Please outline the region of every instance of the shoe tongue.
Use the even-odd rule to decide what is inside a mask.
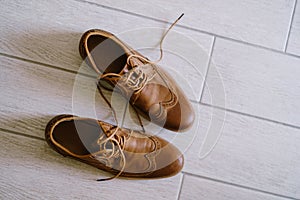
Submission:
[[[112,75],[114,73],[110,73],[110,76],[103,78],[108,80],[110,81],[116,84],[120,78],[119,74],[120,75],[122,76],[124,75],[133,69],[133,68],[141,66],[146,64],[146,62],[145,61],[133,56],[134,57],[129,58],[128,62],[126,62],[126,63],[122,69],[118,74]],[[129,53],[128,56],[133,55],[137,55],[141,56],[139,54],[131,53]]]
[[[146,64],[145,63],[145,61],[143,61],[139,58],[135,57],[131,57],[128,62],[127,61],[123,69],[123,70],[118,74],[123,75],[134,68],[135,67],[142,65]]]
[[[114,132],[111,131],[109,131],[115,128],[116,127],[108,123],[104,122],[100,121],[102,122],[99,122],[100,125],[105,135],[108,137]]]

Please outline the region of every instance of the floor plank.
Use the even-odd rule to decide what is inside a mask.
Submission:
[[[0,78],[2,82],[0,89],[3,94],[0,99],[0,128],[6,129],[44,138],[44,129],[48,121],[57,114],[74,114],[80,116],[96,118],[114,123],[110,109],[108,107],[96,90],[96,84],[94,79],[59,70],[1,56],[0,57],[1,62],[0,67],[1,71]],[[120,103],[114,107],[120,115],[118,117],[121,121],[125,106],[121,97],[119,97]]]
[[[204,91],[202,102],[222,107],[226,104],[226,108],[232,110],[273,120],[300,127],[300,122],[299,118],[300,112],[300,84],[299,80],[300,68],[300,59],[298,58],[245,45],[236,43],[218,38],[215,43],[210,69],[208,73],[207,82],[208,87]],[[221,93],[225,93],[226,100],[223,96],[211,98],[210,93]],[[224,87],[220,87],[219,79],[222,80]]]
[[[296,198],[300,198],[300,184],[299,180],[300,174],[300,155],[299,151],[300,147],[300,130],[271,122],[267,122],[262,120],[229,112],[226,113],[225,120],[221,110],[202,105],[199,117],[199,127],[195,135],[194,141],[185,153],[185,166],[183,170],[189,173],[240,185],[281,195]],[[210,134],[216,131],[221,131],[221,136],[217,144],[207,156],[203,158],[200,157],[200,153],[203,143],[207,142],[203,136],[209,130]],[[219,130],[215,128],[221,125],[223,125]]]
[[[252,200],[282,200],[287,198],[275,197],[277,196],[262,193],[245,189],[238,188],[233,186],[215,182],[210,180],[194,177],[189,175],[185,175],[184,178],[180,199],[184,200],[189,199],[202,199],[225,200],[231,200],[235,199]]]
[[[22,198],[39,199],[43,198],[48,199],[67,198],[110,199],[127,197],[131,199],[176,199],[180,187],[181,175],[169,179],[148,181],[129,181],[120,179],[99,184],[95,179],[107,174],[81,163],[62,157],[50,149],[43,140],[45,125],[55,115],[65,113],[97,118],[114,123],[109,109],[96,91],[95,79],[80,75],[76,75],[76,71],[96,75],[86,66],[80,67],[82,61],[78,53],[78,42],[82,33],[89,28],[101,28],[115,33],[123,40],[146,55],[153,61],[158,57],[157,46],[162,35],[168,26],[164,21],[172,22],[183,10],[186,15],[179,23],[181,27],[176,27],[170,32],[163,45],[166,54],[160,64],[170,71],[192,100],[199,101],[212,46],[215,46],[208,76],[208,84],[202,102],[236,111],[236,113],[193,103],[196,113],[196,122],[191,129],[183,133],[174,133],[146,123],[146,129],[172,142],[185,154],[185,172],[202,176],[223,182],[205,180],[186,176],[181,194],[183,200],[201,196],[218,199],[250,199],[267,199],[271,196],[252,190],[258,190],[299,199],[300,178],[300,129],[292,128],[300,126],[299,116],[300,108],[298,101],[300,93],[300,87],[298,79],[300,59],[272,51],[219,38],[227,37],[283,51],[294,0],[281,1],[277,0],[273,1],[244,0],[239,3],[217,0],[206,2],[193,1],[172,3],[155,0],[151,4],[138,1],[96,1],[115,8],[105,7],[79,0],[23,1],[3,1],[0,8],[1,21],[0,26],[0,75],[2,95],[0,99],[0,128],[1,146],[0,199]],[[298,5],[292,29],[287,52],[298,55]],[[128,114],[124,100],[115,94],[114,104],[120,120],[126,110],[126,119],[130,121],[128,127],[133,128],[134,114]],[[209,33],[204,34],[182,26],[204,30],[221,36],[216,39]],[[115,9],[120,8],[137,14],[122,12]],[[155,20],[139,16],[138,14],[152,16]],[[254,115],[254,117],[245,116],[237,112]],[[236,184],[249,190],[230,186]],[[20,57],[31,61],[13,58]],[[269,121],[258,119],[266,117]]]
[[[151,198],[160,199],[175,199],[180,185],[181,174],[171,178],[151,180],[136,180],[118,179],[100,183],[95,180],[110,175],[92,167],[69,158],[65,158],[53,151],[44,141],[16,135],[0,131],[1,144],[0,173],[0,198],[3,199],[108,199],[121,199],[125,197],[129,199],[147,199]]]
[[[287,48],[287,52],[290,53],[300,56],[300,7],[299,2],[298,0],[295,11],[293,21],[291,28],[290,38],[289,39]]]
[[[148,123],[144,121],[145,128],[153,134],[157,135],[166,139],[180,149],[185,157],[185,165],[183,171],[189,173],[207,177],[230,183],[252,188],[255,190],[261,190],[270,193],[296,198],[300,198],[299,188],[300,184],[298,177],[300,176],[300,130],[282,125],[230,112],[204,105],[193,103],[194,109],[196,112],[196,119],[192,128],[184,132],[176,133]],[[127,111],[125,118],[125,126],[137,129],[141,129],[138,124],[138,121],[134,113]]]
[[[89,1],[135,13],[160,20],[173,21],[176,16],[183,12],[186,14],[180,23],[182,25],[195,29],[197,29],[242,41],[280,50],[284,49],[289,27],[289,24],[294,3],[294,0],[283,1],[279,0],[273,1],[271,2],[267,0],[245,0],[237,2],[233,0],[229,0],[225,1],[221,0],[205,1],[204,0],[200,1],[191,0],[187,1],[180,1],[172,0],[170,1],[156,0],[149,3],[142,1],[132,0],[128,1],[112,0],[89,0]]]
[[[168,28],[167,24],[126,14],[81,2],[75,1],[53,0],[45,2],[41,2],[37,0],[29,1],[4,1],[0,9],[1,22],[0,25],[1,30],[0,37],[0,52],[24,58],[70,70],[77,71],[83,62],[78,53],[78,45],[81,35],[86,31],[93,28],[103,29],[114,33],[127,43],[145,53],[151,59],[155,60],[159,57],[158,44],[164,32]],[[207,70],[209,53],[212,45],[213,37],[208,35],[176,27],[170,33],[164,42],[163,47],[165,51],[164,59],[160,64],[165,65],[179,74],[182,74],[186,82],[190,85],[188,90],[191,91],[191,99],[199,101],[201,90],[205,74]],[[83,68],[82,72],[94,75],[96,74],[88,68]]]

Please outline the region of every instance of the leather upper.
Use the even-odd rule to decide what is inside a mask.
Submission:
[[[106,82],[112,86],[114,90],[119,92],[130,101],[131,105],[137,108],[143,116],[155,123],[165,128],[175,131],[181,131],[190,127],[194,120],[194,112],[190,103],[187,98],[179,87],[169,74],[140,54],[129,47],[112,34],[101,30],[89,30],[82,36],[80,44],[80,51],[81,55],[99,74],[100,80]],[[110,48],[111,53],[107,54],[103,48]],[[110,57],[109,61],[102,62],[105,58]],[[110,56],[116,52],[116,56]],[[98,37],[102,39],[95,39]]]
[[[176,174],[183,168],[183,156],[179,150],[173,145],[165,140],[156,136],[152,136],[141,132],[123,128],[116,127],[108,123],[91,119],[78,117],[70,115],[60,115],[51,120],[48,124],[46,130],[46,140],[51,147],[60,153],[64,155],[73,157],[103,170],[116,174],[122,171],[121,176],[154,178],[171,176]],[[125,161],[124,168],[122,167]]]

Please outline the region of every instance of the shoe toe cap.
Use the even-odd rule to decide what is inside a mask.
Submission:
[[[170,143],[164,142],[166,143],[162,143],[162,147],[159,151],[161,152],[155,157],[156,163],[156,170],[151,173],[150,176],[154,178],[157,177],[168,177],[173,176],[180,172],[182,169],[184,165],[184,157],[182,153],[173,145]]]
[[[188,101],[179,101],[175,106],[168,110],[167,117],[164,127],[171,130],[176,131],[183,131],[191,127],[193,123],[195,118],[195,114],[193,109],[192,108],[192,107]]]

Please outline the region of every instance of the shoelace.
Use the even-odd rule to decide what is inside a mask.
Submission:
[[[172,87],[166,80],[166,79],[163,74],[159,71],[155,65],[156,64],[162,60],[163,56],[163,47],[162,49],[163,42],[165,38],[169,32],[183,16],[184,14],[183,12],[171,25],[166,32],[165,32],[160,41],[160,55],[159,59],[155,61],[151,61],[147,59],[142,56],[135,54],[133,54],[127,57],[127,62],[126,60],[127,65],[131,66],[130,61],[130,59],[134,57],[140,59],[149,64],[151,64],[152,67],[155,71],[161,78],[167,86],[170,94],[171,94],[171,98],[167,101],[166,101],[159,103],[163,106],[170,106],[174,105],[177,99],[177,98],[174,91],[175,91]],[[141,83],[139,87],[133,87],[129,84],[127,84],[129,87],[134,89],[136,93],[140,92],[147,84],[153,77],[152,77],[148,79],[146,75],[144,74],[142,70],[140,70],[142,76],[144,76],[144,80],[142,84]],[[121,75],[113,73],[107,73],[101,75],[100,79],[111,76],[120,77],[121,77]],[[126,83],[131,83],[130,78],[132,74],[133,72],[134,74],[134,70],[132,70],[128,76],[126,80]]]
[[[96,158],[104,162],[109,164],[111,158],[115,158],[121,156],[123,163],[120,171],[115,175],[111,177],[102,179],[97,179],[97,181],[104,181],[111,180],[120,176],[124,171],[126,164],[126,158],[124,152],[125,145],[127,141],[131,136],[132,130],[127,137],[119,137],[116,135],[120,128],[116,115],[116,113],[110,102],[108,100],[104,95],[101,87],[106,88],[100,83],[102,82],[98,81],[97,88],[100,94],[112,111],[113,115],[116,125],[113,131],[114,131],[108,138],[104,139],[105,134],[99,137],[97,143],[100,147],[100,150],[97,154]],[[132,57],[135,57],[140,59],[151,65],[156,72],[162,79],[168,87],[170,92],[171,96],[170,100],[166,102],[162,102],[162,105],[170,105],[177,98],[172,88],[165,79],[164,77],[156,67],[155,65],[163,58],[163,52],[162,45],[165,38],[168,33],[183,16],[184,14],[183,12],[171,25],[161,38],[160,45],[160,55],[159,59],[155,61],[151,61],[141,56],[133,54],[128,57],[126,63],[131,66],[129,62]],[[147,77],[141,70],[139,75],[141,79],[142,77],[142,82],[136,82],[136,84],[129,79],[133,74],[129,74],[125,82],[128,83],[130,82],[134,84],[130,86],[137,92],[141,91],[145,87],[146,83],[152,79]],[[133,107],[138,119],[143,132],[146,133],[141,119],[135,107]],[[114,76],[121,77],[121,75],[113,73],[108,73],[101,76],[100,79],[110,76]],[[111,142],[112,149],[108,149],[107,146],[108,142]],[[136,73],[132,71],[131,73]],[[115,147],[116,144],[117,150]],[[99,154],[101,156],[97,156]]]
[[[125,136],[120,136],[116,135],[120,128],[118,127],[113,127],[114,131],[108,138],[104,139],[105,135],[105,134],[101,135],[97,141],[97,143],[100,147],[100,151],[95,155],[96,159],[100,161],[105,163],[105,165],[111,166],[111,159],[115,159],[119,157],[121,157],[123,163],[121,165],[121,170],[115,176],[108,178],[101,179],[97,179],[97,181],[104,181],[111,180],[120,176],[124,170],[126,165],[126,161],[125,156],[123,150],[124,152],[125,145],[128,139],[131,137],[132,131],[131,131],[129,135]],[[112,148],[107,148],[107,146],[109,146]],[[109,141],[111,144],[108,145]]]
[[[118,79],[123,81],[118,81],[117,85],[118,84],[123,84],[125,85],[134,91],[134,93],[138,93],[143,90],[143,89],[147,84],[148,82],[152,80],[154,76],[148,77],[141,69],[138,68],[131,70],[124,75],[117,74],[113,73],[107,73],[102,75],[101,78],[102,79],[108,77],[116,77],[121,79]]]
[[[113,131],[113,132],[108,138],[104,139],[103,139],[105,136],[104,132],[97,141],[97,143],[100,147],[100,151],[97,154],[96,157],[99,161],[103,161],[105,164],[109,164],[109,159],[114,158],[121,156],[123,162],[120,172],[115,175],[111,177],[102,179],[97,179],[97,181],[106,181],[111,180],[120,176],[123,172],[125,168],[126,164],[126,159],[125,155],[123,151],[125,147],[127,140],[131,137],[132,131],[130,133],[127,137],[121,136],[120,138],[117,134],[120,128],[116,114],[115,110],[112,106],[110,102],[108,100],[104,95],[102,90],[101,89],[100,85],[97,84],[97,88],[102,97],[105,101],[112,111],[112,114],[115,121],[117,125],[112,129],[110,131],[114,130]],[[109,141],[110,142],[112,147],[111,149],[107,149],[107,145]],[[114,143],[116,145],[118,149],[115,149]],[[99,154],[101,156],[97,156]],[[118,139],[115,138],[117,137]]]

